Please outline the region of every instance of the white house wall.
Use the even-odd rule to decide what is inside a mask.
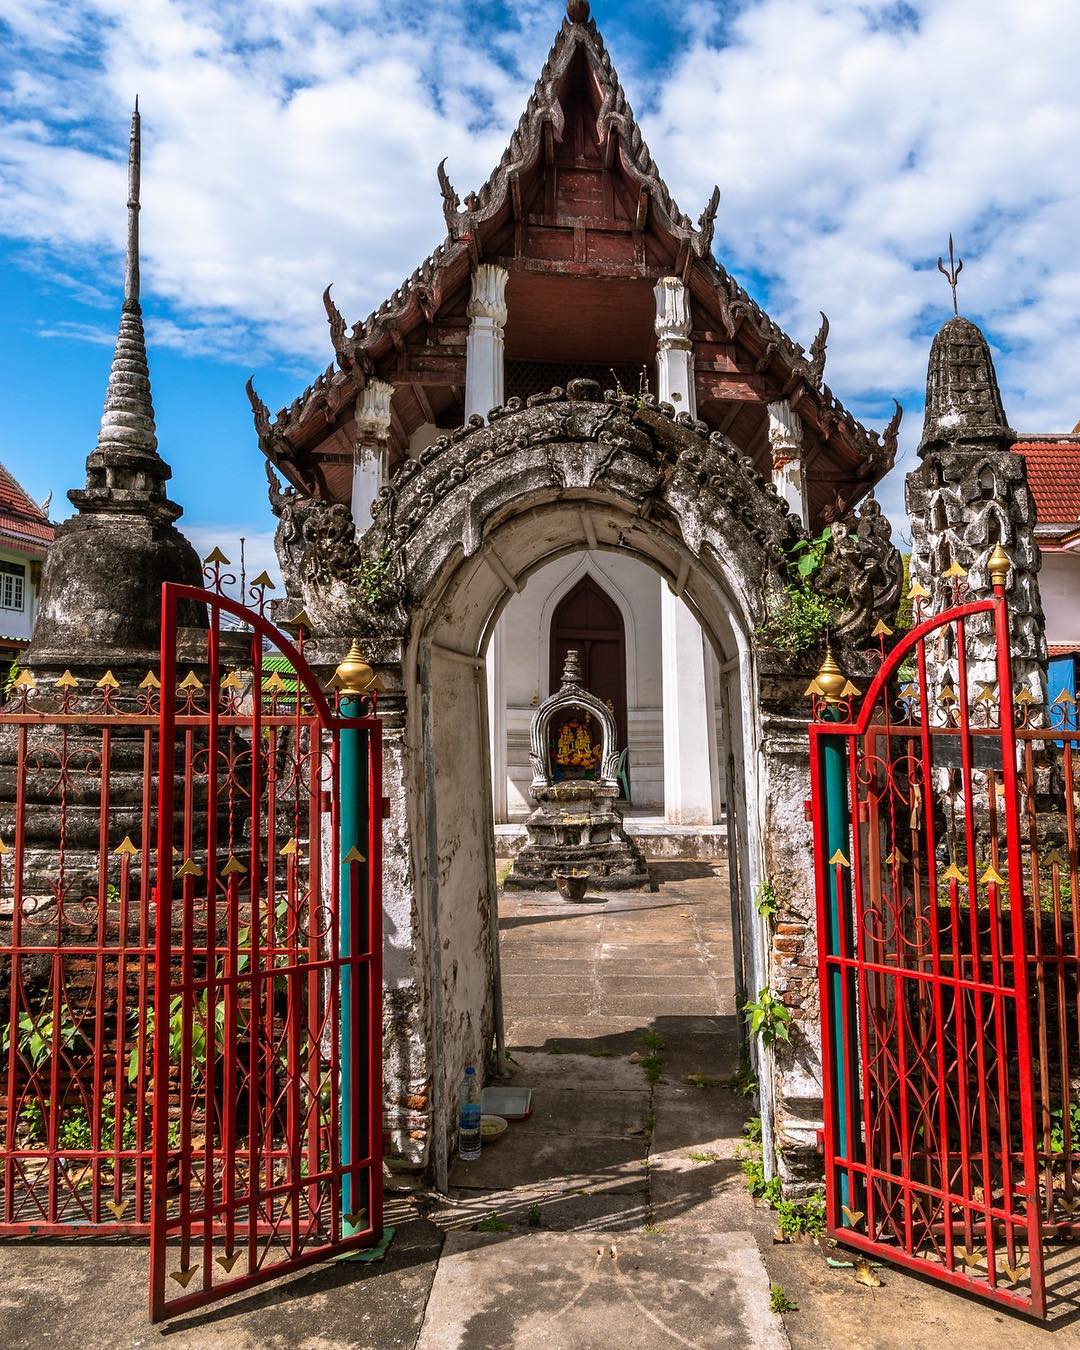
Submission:
[[[1041,568],[1039,574],[1039,586],[1045,618],[1047,643],[1064,644],[1075,643],[1080,647],[1080,556],[1070,553],[1042,550],[1041,555]]]
[[[29,641],[32,633],[36,604],[36,591],[31,579],[33,567],[30,559],[16,552],[8,550],[0,550],[0,559],[24,568],[23,605],[21,609],[0,608],[0,635],[10,638]]]

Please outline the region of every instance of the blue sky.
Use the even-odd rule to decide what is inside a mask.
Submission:
[[[292,0],[0,0],[0,359],[4,404],[0,457],[36,497],[54,489],[57,519],[94,443],[119,306],[127,123],[136,91],[144,114],[143,290],[161,449],[174,468],[173,492],[198,543],[248,536],[259,562],[266,560],[272,523],[243,384],[249,372],[272,410],[296,396],[330,357],[320,293],[329,280],[350,323],[383,299],[443,234],[434,166],[445,154],[458,191],[479,185],[502,151],[563,15],[558,0],[316,4]],[[928,338],[949,312],[948,290],[935,268],[951,228],[965,259],[961,306],[994,340],[1007,411],[1022,431],[1068,431],[1080,416],[1080,187],[1074,165],[1080,137],[1080,8],[1061,0],[927,0],[749,0],[745,2],[601,0],[592,7],[655,157],[684,210],[697,216],[714,181],[723,190],[715,250],[793,336],[808,345],[823,308],[833,323],[826,381],[871,426],[885,423],[894,393],[905,403],[904,469],[918,434]],[[901,469],[880,494],[902,533]]]

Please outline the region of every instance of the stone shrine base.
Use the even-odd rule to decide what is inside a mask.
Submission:
[[[621,816],[615,805],[618,787],[586,780],[569,780],[533,790],[537,806],[525,823],[528,841],[517,855],[505,883],[507,888],[553,890],[555,871],[588,872],[590,890],[648,889],[649,873],[643,854],[625,833]]]

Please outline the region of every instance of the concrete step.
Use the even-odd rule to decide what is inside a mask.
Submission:
[[[638,845],[649,860],[691,859],[726,860],[728,853],[728,833],[726,824],[707,825],[672,825],[657,817],[630,817],[623,819],[626,832]],[[524,822],[494,825],[496,856],[501,859],[511,859],[525,845],[527,838]]]
[[[554,1233],[526,1229],[515,1234],[447,1233],[416,1350],[477,1350],[483,1346],[511,1350],[595,1350],[599,1347],[620,1347],[624,1350],[659,1350],[674,1346],[702,1350],[785,1350],[789,1345],[781,1317],[769,1310],[769,1279],[752,1234],[745,1232],[680,1234]]]

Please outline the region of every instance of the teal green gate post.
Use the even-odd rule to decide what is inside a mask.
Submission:
[[[363,1075],[354,1072],[364,1041],[363,1013],[367,1002],[355,982],[353,957],[369,950],[370,934],[359,931],[367,913],[370,826],[369,733],[365,728],[344,726],[340,731],[338,774],[339,826],[336,839],[339,854],[338,933],[340,966],[339,1026],[340,1082],[339,1131],[342,1177],[342,1236],[366,1230],[370,1220],[359,1194],[359,1176],[350,1166],[369,1149],[372,1169],[380,1167],[379,1140],[372,1137],[364,1148]],[[337,668],[336,677],[340,698],[338,712],[342,719],[364,716],[362,697],[372,684],[373,672],[354,641],[344,661]]]
[[[846,734],[829,735],[823,729],[817,739],[821,763],[813,765],[814,804],[820,815],[816,834],[817,846],[823,855],[817,859],[817,867],[825,879],[824,937],[825,949],[817,954],[827,974],[822,983],[828,1006],[821,1009],[829,1024],[829,1081],[824,1084],[826,1119],[831,1120],[837,1158],[843,1163],[855,1161],[856,1145],[852,1132],[852,1092],[859,1066],[847,1063],[843,1030],[845,1015],[854,1029],[857,1016],[857,996],[840,965],[825,959],[851,954],[850,887],[851,818],[848,791],[847,757],[850,737]],[[818,711],[821,722],[845,721],[850,698],[859,692],[847,681],[828,648],[822,665],[809,690],[825,705]],[[841,1168],[839,1196],[843,1226],[850,1225],[843,1208],[852,1209],[851,1169]]]
[[[827,941],[829,953],[834,954],[841,952],[841,925],[844,921],[849,898],[844,880],[848,869],[837,860],[837,854],[846,859],[849,847],[850,819],[847,796],[846,739],[838,736],[825,736],[822,741],[824,792],[822,800],[824,813],[823,834],[828,862],[829,894]],[[844,980],[840,968],[833,966],[829,973],[829,987],[834,1099],[836,1103],[836,1136],[840,1153],[844,1153],[849,1136],[848,1066],[843,1051]],[[841,1173],[840,1204],[851,1208],[850,1174],[846,1171]],[[830,706],[826,715],[829,720],[839,720],[839,709]]]

